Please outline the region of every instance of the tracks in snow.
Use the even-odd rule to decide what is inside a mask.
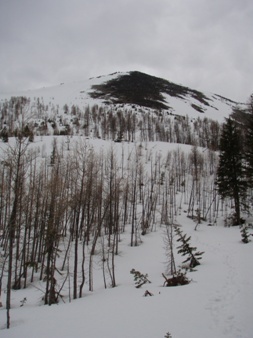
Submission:
[[[230,239],[228,233],[223,237],[225,231],[222,229],[219,235],[219,228],[214,228],[212,232],[218,232],[217,236],[213,233],[208,243],[202,241],[200,234],[197,232],[193,234],[200,250],[204,250],[206,252],[203,256],[203,266],[205,263],[205,258],[210,266],[205,268],[212,269],[210,277],[210,283],[207,287],[207,304],[205,309],[209,311],[211,319],[210,326],[213,330],[220,333],[219,337],[240,338],[245,338],[243,331],[242,324],[238,316],[240,305],[238,309],[238,303],[243,302],[241,292],[241,280],[238,268],[238,264],[243,264],[243,262],[238,261],[238,253],[230,249],[229,243]]]

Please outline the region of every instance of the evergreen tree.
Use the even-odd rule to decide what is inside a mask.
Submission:
[[[28,138],[29,142],[33,142],[34,140],[34,134],[32,128],[31,130],[27,124],[23,130],[23,136],[27,138]]]
[[[247,108],[248,114],[248,118],[246,127],[245,144],[245,149],[246,169],[246,173],[249,186],[253,188],[253,94],[252,94],[249,100],[248,106]]]
[[[0,137],[1,137],[3,142],[6,143],[8,143],[8,139],[9,137],[7,128],[3,128],[3,130],[1,132]]]
[[[241,222],[241,204],[243,197],[245,197],[247,187],[247,183],[245,177],[245,171],[243,167],[243,148],[241,140],[241,134],[235,122],[229,118],[224,124],[222,129],[220,141],[220,147],[219,164],[217,172],[217,181],[218,191],[221,197],[224,199],[228,197],[232,198],[234,203],[235,209],[235,218],[234,222],[239,225]]]
[[[180,254],[182,254],[182,256],[189,256],[182,262],[184,263],[189,262],[190,269],[191,268],[193,268],[200,264],[199,260],[203,258],[200,256],[202,256],[204,252],[198,252],[200,251],[194,252],[198,249],[196,247],[192,247],[190,244],[191,235],[187,237],[187,235],[182,233],[182,231],[177,227],[175,227],[175,232],[178,237],[177,242],[178,242],[182,243],[177,247],[179,255]]]
[[[141,273],[141,272],[134,269],[133,269],[129,272],[134,275],[134,279],[136,287],[136,288],[140,288],[143,285],[147,283],[151,283],[151,282],[148,278],[148,274],[145,274],[145,275]]]
[[[240,233],[241,231],[241,235],[242,241],[244,243],[249,243],[250,241],[250,234],[248,230],[248,226],[244,225],[241,229]]]

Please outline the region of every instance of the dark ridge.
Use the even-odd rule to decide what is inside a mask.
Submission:
[[[168,109],[169,107],[166,102],[164,95],[165,93],[173,97],[177,97],[183,99],[186,95],[190,95],[201,103],[209,106],[208,99],[204,94],[198,91],[189,89],[190,88],[175,84],[166,80],[145,74],[137,71],[133,71],[126,75],[121,75],[118,77],[102,84],[92,86],[93,91],[89,93],[91,97],[95,99],[97,98],[114,103],[125,104],[134,104],[160,110],[161,109]]]
[[[192,103],[191,105],[192,107],[193,108],[197,111],[201,113],[204,113],[204,110],[199,106]]]
[[[167,109],[168,107],[165,103],[164,97],[161,93],[161,85],[160,80],[148,75],[138,72],[132,72],[128,75],[122,75],[105,83],[98,85],[92,86],[93,92],[89,93],[92,98],[98,98],[111,101],[114,103],[123,103],[136,104],[147,107],[155,109]]]
[[[237,104],[238,104],[238,102],[236,102],[223,96],[216,94],[214,94],[215,96],[230,103],[234,105]],[[244,103],[239,103],[241,104],[242,104]]]

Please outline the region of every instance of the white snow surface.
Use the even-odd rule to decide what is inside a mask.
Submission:
[[[101,106],[105,105],[104,100],[100,99],[93,99],[89,94],[92,90],[92,86],[101,84],[118,77],[129,74],[129,72],[115,72],[115,73],[92,78],[87,80],[69,83],[62,83],[58,85],[27,91],[23,91],[8,93],[0,93],[0,101],[4,102],[7,98],[8,101],[12,96],[24,96],[31,99],[31,105],[39,98],[41,102],[47,105],[53,105],[59,107],[59,113],[61,113],[65,104],[69,106],[76,105],[81,109],[90,106],[97,105]],[[191,97],[178,98],[162,93],[165,99],[165,103],[171,108],[167,110],[171,113],[192,118],[202,118],[206,117],[221,122],[232,113],[232,108],[236,106],[237,104],[228,99],[220,97],[220,96],[213,93],[203,93],[208,99],[209,106],[205,105],[197,100]],[[197,106],[203,111],[202,113],[193,108],[192,104]],[[131,108],[131,105],[125,104],[126,108]],[[150,111],[150,107],[145,109]],[[243,106],[243,104],[239,104],[238,105]]]
[[[182,227],[182,231],[191,237],[191,244],[204,253],[200,266],[196,267],[196,271],[187,273],[192,282],[186,286],[170,287],[163,287],[164,280],[162,274],[166,268],[166,258],[164,244],[164,228],[157,225],[155,231],[143,236],[141,245],[134,247],[130,247],[130,229],[121,235],[120,252],[116,259],[116,279],[117,287],[104,289],[101,269],[98,262],[94,272],[94,291],[89,293],[87,284],[83,298],[69,301],[68,296],[68,290],[65,290],[63,301],[56,305],[48,306],[43,305],[41,288],[44,288],[41,280],[25,289],[16,291],[12,290],[11,329],[6,329],[5,291],[1,294],[4,307],[0,308],[0,338],[79,338],[83,337],[92,338],[104,337],[113,338],[163,338],[168,331],[173,338],[253,338],[253,301],[252,297],[253,283],[253,241],[248,244],[242,244],[239,227],[225,228],[221,217],[216,226],[209,226],[204,222],[195,230],[195,223],[186,216],[187,205],[183,206],[181,215],[177,215],[176,220]],[[133,277],[129,272],[133,268],[147,274],[152,283],[143,285],[140,289],[135,288]],[[187,152],[191,147],[155,142],[147,144],[150,149],[161,152],[165,155],[168,149],[176,149],[180,146]],[[113,143],[100,140],[88,140],[97,149],[109,149]],[[51,136],[42,140],[37,137],[33,146],[41,148],[43,143],[49,145],[52,141]],[[177,254],[175,249],[176,266],[182,265],[183,257]],[[153,296],[143,296],[147,289]],[[20,306],[23,298],[27,298],[25,304]],[[119,150],[122,144],[114,144]],[[1,144],[2,149],[7,145]],[[128,143],[125,147],[132,147]]]

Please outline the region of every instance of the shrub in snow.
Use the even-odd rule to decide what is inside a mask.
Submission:
[[[163,273],[162,276],[164,277],[165,281],[163,285],[164,286],[168,287],[173,286],[177,286],[186,285],[190,283],[190,281],[186,275],[186,272],[181,272],[181,270],[178,270],[175,274],[170,277],[166,277]]]
[[[243,224],[245,221],[241,218],[240,217],[240,222],[238,223],[236,216],[236,214],[234,213],[232,213],[228,215],[224,221],[224,223],[225,227],[238,226],[236,225]]]
[[[144,297],[150,296],[154,296],[153,295],[150,291],[146,290],[144,294]]]
[[[20,307],[24,306],[27,300],[25,296],[25,298],[19,302],[21,303],[20,306]]]

